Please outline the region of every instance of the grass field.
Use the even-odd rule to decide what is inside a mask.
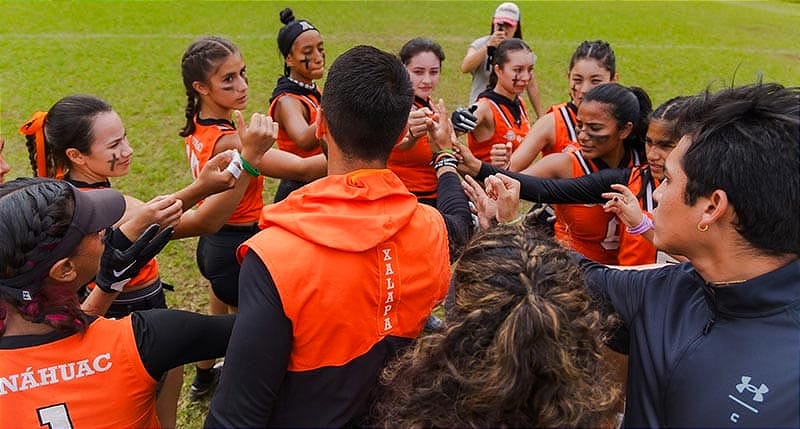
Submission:
[[[428,36],[441,43],[447,55],[438,94],[452,107],[466,103],[471,79],[457,70],[470,41],[489,32],[490,18],[499,1],[422,2],[380,1],[342,2],[127,2],[1,1],[0,6],[0,133],[6,138],[6,157],[14,168],[11,177],[31,174],[22,136],[16,130],[36,110],[46,110],[63,95],[86,92],[107,99],[121,115],[137,155],[130,175],[114,181],[116,188],[145,200],[181,187],[190,181],[182,139],[178,137],[186,101],[180,77],[180,56],[189,43],[203,35],[218,34],[232,39],[244,52],[250,78],[250,101],[248,112],[263,111],[282,66],[274,39],[280,26],[278,12],[289,5],[298,17],[309,19],[323,32],[329,64],[342,52],[357,44],[371,44],[394,53],[411,37]],[[615,49],[622,84],[645,87],[656,105],[675,95],[695,93],[708,86],[750,83],[759,78],[794,86],[800,85],[800,2],[521,2],[523,36],[537,54],[536,73],[545,106],[565,100],[568,94],[565,76],[568,59],[577,44],[586,39],[606,39]],[[206,289],[194,263],[194,239],[171,243],[160,258],[163,278],[178,288],[168,296],[171,306],[204,312]],[[178,425],[188,428],[201,427],[207,402],[189,404],[182,400]],[[269,179],[269,201],[276,182]]]

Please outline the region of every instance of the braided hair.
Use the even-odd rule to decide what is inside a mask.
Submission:
[[[446,332],[420,337],[414,347],[384,370],[382,385],[385,391],[373,410],[378,424],[388,427],[553,427],[597,426],[606,416],[618,394],[599,365],[607,320],[595,309],[585,288],[581,271],[565,249],[536,228],[520,223],[490,229],[477,236],[465,249],[454,269],[452,281],[455,292],[455,307],[448,316]]]
[[[19,178],[3,185],[0,189],[0,260],[0,279],[9,279],[30,271],[38,264],[48,261],[51,252],[65,235],[72,218],[75,205],[73,191],[66,181],[41,178]],[[62,331],[84,331],[87,325],[87,316],[81,311],[74,285],[64,285],[35,288],[31,301],[23,302],[5,293],[0,288],[0,336],[4,332],[7,306],[13,306],[24,319],[36,323],[44,323]]]
[[[186,123],[179,134],[182,137],[187,137],[195,132],[194,118],[200,109],[200,97],[193,86],[193,82],[207,82],[213,71],[231,55],[240,54],[238,47],[228,40],[218,36],[208,36],[194,42],[187,48],[182,57],[181,64],[182,76],[187,98],[187,106],[185,110]]]

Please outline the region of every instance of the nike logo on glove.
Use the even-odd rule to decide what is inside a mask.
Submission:
[[[125,274],[136,262],[134,261],[129,265],[121,270],[122,271],[112,270],[112,272],[115,277],[119,277]]]

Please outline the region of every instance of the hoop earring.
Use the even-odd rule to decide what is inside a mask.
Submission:
[[[698,223],[696,227],[698,231],[703,232],[704,232],[708,231],[709,227],[709,225],[707,224],[702,226]]]

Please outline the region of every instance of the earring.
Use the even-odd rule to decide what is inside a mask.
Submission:
[[[698,231],[703,232],[704,232],[708,231],[709,227],[709,225],[707,224],[702,226],[698,223],[696,227]]]

